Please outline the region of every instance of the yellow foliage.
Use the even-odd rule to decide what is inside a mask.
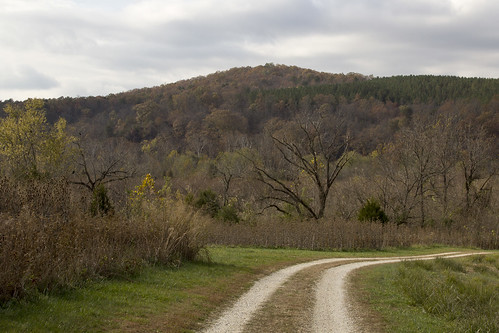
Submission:
[[[33,177],[37,177],[43,175],[49,175],[58,174],[64,171],[70,158],[72,149],[71,144],[75,141],[74,137],[67,135],[66,130],[66,121],[61,118],[51,127],[47,122],[43,105],[43,101],[38,99],[29,99],[21,106],[7,105],[4,110],[7,115],[5,118],[0,120],[0,154],[4,157],[8,167],[14,175]]]
[[[155,182],[151,175],[147,174],[140,185],[135,187],[137,188],[132,192],[132,198],[142,198],[145,196],[156,195],[159,193],[155,190],[154,185],[155,187]]]

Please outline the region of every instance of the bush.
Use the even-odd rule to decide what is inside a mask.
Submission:
[[[364,206],[360,210],[358,214],[358,221],[369,221],[371,222],[378,221],[385,224],[388,220],[388,218],[384,211],[381,208],[378,202],[374,199],[368,199]]]
[[[113,207],[107,193],[107,190],[103,184],[101,184],[94,189],[90,210],[93,217],[98,215],[103,216],[108,215],[112,215],[113,211]]]
[[[162,198],[152,199],[154,204],[143,205],[143,209],[136,214],[125,216],[117,210],[113,216],[97,214],[93,217],[84,213],[88,210],[87,201],[82,199],[83,193],[77,192],[64,183],[42,185],[35,181],[29,191],[27,183],[17,183],[2,179],[0,184],[9,186],[0,187],[0,199],[11,198],[0,203],[0,306],[14,298],[21,298],[33,292],[46,292],[54,289],[78,286],[83,281],[87,279],[116,276],[125,276],[140,270],[144,265],[153,264],[177,265],[186,260],[193,260],[205,243],[201,238],[206,218],[196,213],[181,200]],[[109,203],[104,200],[106,192],[101,189],[94,197],[94,206],[96,210],[110,208]],[[43,206],[41,198],[49,198],[49,202]],[[17,203],[13,199],[20,199]]]
[[[220,208],[218,212],[216,217],[223,220],[223,221],[237,223],[240,221],[237,210],[234,206],[229,204],[230,205],[223,206]]]
[[[198,194],[198,197],[194,203],[194,206],[198,208],[202,209],[206,212],[212,217],[215,217],[220,209],[220,203],[219,205],[217,194],[211,190],[208,189],[203,191]]]

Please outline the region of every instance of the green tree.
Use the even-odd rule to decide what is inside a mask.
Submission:
[[[113,207],[110,199],[107,193],[107,190],[103,184],[99,184],[94,190],[90,209],[93,216],[99,215],[102,216],[109,215],[113,213]]]
[[[371,222],[378,221],[384,224],[384,223],[388,222],[388,217],[382,209],[379,203],[376,199],[368,199],[361,209],[359,210],[358,215],[358,221],[369,221]]]
[[[7,105],[4,109],[6,117],[0,120],[0,154],[3,158],[5,168],[15,177],[28,178],[40,178],[53,176],[66,171],[69,164],[71,152],[71,143],[76,140],[66,133],[66,121],[61,118],[52,126],[47,122],[43,101],[39,99],[29,99],[22,105]]]

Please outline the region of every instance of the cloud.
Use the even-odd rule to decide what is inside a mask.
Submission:
[[[2,74],[0,77],[0,89],[5,90],[20,90],[37,89],[41,90],[50,89],[59,86],[59,83],[54,79],[40,72],[29,66],[22,66],[14,69],[8,68],[1,69]]]
[[[2,82],[18,82],[16,96],[24,98],[34,91],[51,98],[60,95],[101,95],[144,86],[151,86],[238,66],[256,65],[270,62],[301,66],[328,72],[355,72],[378,75],[419,74],[444,74],[499,77],[499,23],[495,16],[499,11],[499,2],[492,0],[449,0],[437,2],[430,0],[327,0],[256,0],[252,1],[190,0],[129,0],[125,1],[75,0],[0,0],[0,60],[12,69],[2,74]],[[0,88],[0,97],[11,94],[3,84]],[[34,77],[38,74],[38,80],[22,81],[22,77]]]

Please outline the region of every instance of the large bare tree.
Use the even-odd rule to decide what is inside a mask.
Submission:
[[[98,186],[127,179],[133,176],[134,172],[133,168],[129,165],[126,150],[120,148],[118,142],[108,142],[104,147],[95,142],[84,141],[86,143],[77,142],[75,143],[78,153],[75,161],[76,169],[73,173],[71,183],[82,186],[93,192]]]
[[[491,193],[491,181],[497,174],[497,165],[494,165],[493,144],[492,138],[488,137],[484,127],[474,127],[468,124],[464,128],[461,136],[460,145],[460,151],[459,162],[464,180],[465,194],[465,203],[466,213],[470,213],[479,201],[487,197],[487,193]]]
[[[325,213],[327,201],[333,184],[351,156],[348,151],[349,138],[345,127],[335,116],[318,113],[312,114],[299,115],[298,117],[285,125],[284,129],[277,130],[270,135],[275,151],[274,158],[281,159],[271,167],[271,163],[254,164],[259,179],[265,186],[267,190],[264,198],[267,207],[272,207],[284,213],[289,213],[289,207],[294,208],[299,214],[316,219],[322,218]]]

